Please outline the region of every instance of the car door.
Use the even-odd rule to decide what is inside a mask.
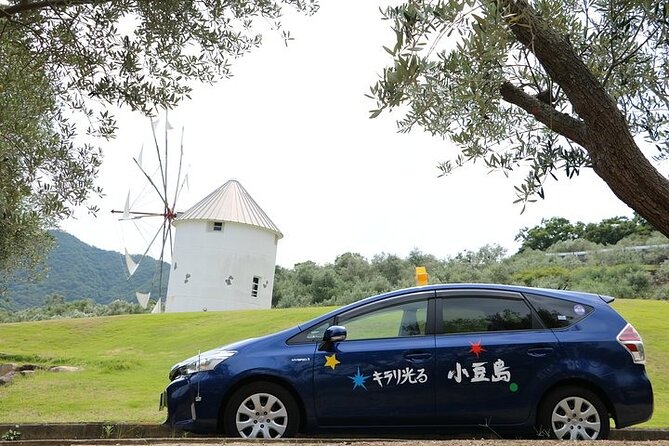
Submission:
[[[346,327],[347,336],[345,340],[317,350],[314,356],[314,391],[315,411],[319,426],[386,426],[427,424],[434,412],[434,376],[435,364],[434,351],[435,343],[433,326],[434,316],[434,291],[411,294],[354,309],[337,317],[333,323]]]
[[[522,423],[527,420],[536,404],[543,377],[551,375],[558,362],[559,344],[553,332],[543,326],[522,295],[514,292],[483,290],[450,290],[438,292],[436,336],[436,395],[435,412],[440,424],[453,425],[498,425]]]

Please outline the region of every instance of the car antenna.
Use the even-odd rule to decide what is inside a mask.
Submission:
[[[200,381],[198,380],[197,390],[197,394],[195,398],[195,400],[196,402],[200,402],[202,399],[200,395]],[[198,350],[198,368],[197,366],[198,372],[200,371],[201,359],[201,350]]]

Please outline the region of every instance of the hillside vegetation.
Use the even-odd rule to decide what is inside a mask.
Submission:
[[[426,266],[429,276],[429,283],[460,283],[464,282],[512,284],[583,291],[609,295],[620,298],[644,298],[669,299],[669,248],[667,239],[656,232],[645,235],[632,234],[611,245],[601,245],[582,239],[557,241],[544,251],[528,249],[508,257],[500,246],[485,246],[476,251],[466,251],[445,260],[414,250],[404,259],[391,254],[378,255],[369,260],[357,253],[346,253],[337,257],[333,263],[324,265],[307,262],[297,264],[291,269],[277,267],[274,287],[273,306],[288,307],[312,305],[343,305],[364,296],[415,285],[415,266]]]
[[[41,280],[33,281],[22,280],[27,276],[20,276],[8,284],[4,297],[4,306],[12,310],[17,310],[44,305],[48,298],[54,294],[63,296],[67,301],[82,299],[89,299],[98,304],[108,304],[117,299],[136,302],[135,291],[147,292],[151,290],[153,296],[158,296],[157,260],[149,257],[145,258],[132,278],[128,280],[123,256],[118,252],[102,250],[89,245],[69,234],[62,231],[49,231],[55,239],[54,247],[49,253],[46,260],[48,272]],[[166,288],[169,274],[169,264],[163,262],[163,293]],[[139,261],[140,256],[133,256],[135,261]]]
[[[606,294],[621,298],[646,298],[669,299],[669,240],[653,230],[646,222],[638,218],[615,217],[596,223],[585,224],[556,217],[545,220],[538,226],[521,229],[516,238],[521,242],[520,251],[510,256],[501,246],[491,245],[443,259],[415,250],[405,258],[386,253],[378,254],[369,259],[351,252],[341,254],[331,263],[320,265],[310,261],[296,264],[292,268],[276,267],[272,306],[281,308],[305,306],[342,305],[365,296],[415,285],[415,266],[426,266],[430,283],[467,282],[486,282],[570,289]],[[118,303],[109,308],[95,307],[109,304],[118,299],[135,304],[135,291],[148,291],[151,287],[154,300],[158,295],[157,265],[155,260],[146,258],[133,278],[126,280],[123,257],[120,253],[94,248],[63,232],[55,231],[56,246],[48,257],[49,274],[43,281],[35,283],[15,281],[9,284],[4,303],[0,299],[0,321],[18,321],[65,317],[79,317],[119,313],[123,305]],[[55,295],[62,296],[66,304],[78,300],[86,300],[70,307],[54,309],[51,303]],[[166,290],[169,266],[163,263],[163,298]],[[127,307],[129,313],[138,311]]]
[[[0,362],[34,362],[46,365],[55,364],[80,365],[85,371],[67,374],[40,372],[30,377],[19,377],[11,384],[0,388],[0,423],[59,422],[163,422],[166,413],[157,411],[158,396],[168,383],[167,373],[174,363],[205,350],[240,339],[261,335],[294,325],[323,313],[331,308],[312,307],[306,308],[247,311],[118,316],[81,319],[70,319],[0,325]],[[669,427],[669,379],[665,371],[669,368],[669,333],[665,328],[669,313],[669,302],[653,300],[619,300],[615,305],[636,327],[644,337],[648,355],[648,369],[654,386],[656,401],[655,416],[644,426]]]

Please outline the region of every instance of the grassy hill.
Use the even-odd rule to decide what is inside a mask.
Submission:
[[[246,311],[122,316],[48,321],[0,325],[0,362],[35,362],[43,364],[81,365],[86,370],[75,373],[55,373],[39,372],[30,377],[19,377],[9,386],[0,387],[0,423],[100,421],[105,422],[163,422],[166,413],[157,411],[158,395],[168,383],[167,372],[175,362],[205,350],[243,338],[258,336],[288,327],[321,314],[330,308],[305,308]],[[669,333],[666,329],[666,322],[669,318],[669,301],[619,300],[615,305],[641,333],[646,343],[649,373],[654,385],[656,401],[655,416],[645,427],[669,427],[669,379],[666,372],[669,368]]]
[[[60,294],[68,301],[80,299],[91,299],[98,303],[107,304],[114,300],[119,299],[135,302],[135,291],[148,292],[151,287],[152,296],[158,295],[158,277],[154,278],[158,272],[157,260],[149,257],[144,259],[133,277],[128,281],[126,274],[123,256],[118,252],[102,250],[84,243],[75,237],[62,231],[49,231],[55,239],[55,245],[48,255],[47,262],[49,273],[44,279],[38,282],[29,282],[16,280],[8,284],[6,296],[11,308],[15,310],[44,304],[46,298],[53,294]],[[169,274],[169,264],[163,262],[163,289],[165,291]],[[134,260],[139,262],[140,256],[135,255]]]

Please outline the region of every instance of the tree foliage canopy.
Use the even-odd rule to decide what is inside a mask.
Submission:
[[[662,245],[667,243],[667,238],[656,232],[643,232],[640,220],[636,231],[605,247],[584,238],[568,238],[573,236],[572,226],[567,219],[556,218],[542,226],[550,228],[561,227],[568,236],[561,241],[555,239],[545,252],[528,247],[509,257],[501,246],[488,245],[474,251],[465,251],[445,260],[415,249],[405,258],[387,254],[376,255],[370,261],[356,252],[339,255],[332,264],[319,265],[312,262],[297,263],[292,269],[277,267],[274,284],[273,306],[280,307],[347,304],[365,297],[399,288],[415,286],[415,266],[426,266],[430,283],[500,283],[585,291],[629,298],[652,298],[669,299],[669,252],[665,245],[641,250],[628,248],[637,245]],[[629,229],[634,219],[615,217],[592,225],[603,229],[619,226]],[[538,228],[532,228],[529,240],[542,239],[536,234]],[[587,255],[572,255],[572,251],[588,251]],[[606,231],[615,235],[616,229]],[[586,225],[576,223],[583,229]],[[556,231],[553,236],[563,233]]]
[[[665,234],[669,234],[669,181],[651,165],[638,146],[633,136],[655,143],[655,159],[666,159],[669,154],[667,135],[669,128],[669,3],[646,0],[411,0],[399,6],[386,8],[384,18],[391,21],[396,41],[386,49],[393,61],[370,91],[378,106],[372,117],[384,110],[401,107],[406,114],[398,123],[400,131],[408,131],[417,126],[433,134],[448,137],[460,147],[461,154],[439,165],[444,174],[467,162],[481,160],[489,167],[506,171],[525,169],[525,181],[516,187],[519,202],[533,201],[537,195],[543,198],[545,181],[562,170],[570,178],[585,167],[591,168],[606,181],[616,195]]]
[[[314,0],[113,0],[0,0],[0,277],[19,267],[29,266],[38,260],[48,240],[42,231],[71,214],[73,207],[84,203],[91,193],[100,193],[94,182],[102,159],[94,137],[112,138],[117,126],[109,107],[122,105],[149,115],[162,108],[170,108],[189,95],[194,81],[210,83],[230,75],[230,61],[246,53],[261,43],[260,31],[269,23],[278,31],[281,27],[280,19],[286,8],[312,14],[318,8]],[[290,39],[289,33],[283,30],[283,38]]]
[[[586,240],[596,245],[614,245],[624,238],[634,234],[643,237],[648,237],[654,229],[642,218],[636,215],[631,219],[621,216],[604,219],[598,223],[590,223],[586,225],[582,222],[571,223],[568,219],[561,217],[555,217],[548,219],[542,219],[541,224],[534,227],[521,229],[515,239],[522,242],[520,252],[528,249],[545,251],[559,242],[574,240]]]

